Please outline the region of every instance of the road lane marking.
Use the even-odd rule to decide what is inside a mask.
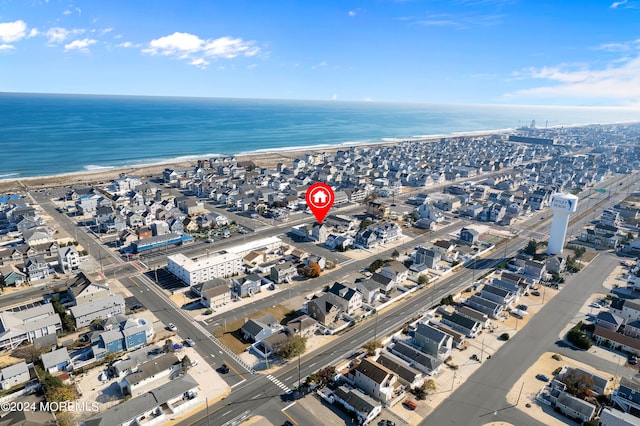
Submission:
[[[224,413],[223,412],[222,417],[223,417],[231,413],[233,411],[228,411]]]
[[[251,400],[255,400],[257,398],[261,396],[258,394],[256,395],[255,396],[251,398]]]
[[[294,405],[296,404],[296,402],[292,402],[292,403],[288,405],[281,410],[281,411],[285,412],[284,411],[290,408]]]
[[[245,382],[246,380],[247,379],[243,379],[243,380],[231,386],[231,388],[233,388]]]

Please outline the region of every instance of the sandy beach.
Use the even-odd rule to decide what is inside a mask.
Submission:
[[[196,159],[184,162],[155,164],[147,166],[135,167],[116,168],[91,172],[79,172],[60,175],[31,177],[11,180],[0,180],[0,194],[28,190],[68,186],[105,183],[116,178],[121,174],[146,177],[159,176],[165,168],[173,168],[178,169],[192,167],[197,164]],[[349,149],[349,146],[337,145],[333,147],[324,147],[320,149],[296,149],[286,150],[268,153],[242,154],[234,156],[241,162],[252,161],[257,167],[274,168],[280,163],[291,165],[293,160],[306,154],[333,153],[339,150]],[[422,139],[406,139],[407,142],[427,143],[437,141],[444,137],[454,139],[466,137],[480,137],[503,133],[507,133],[507,129],[502,131],[468,132],[449,135],[439,135]],[[375,143],[378,146],[391,146],[399,143],[399,141],[384,141]],[[357,147],[369,146],[374,144],[355,145]],[[203,155],[202,160],[209,160],[207,156]]]

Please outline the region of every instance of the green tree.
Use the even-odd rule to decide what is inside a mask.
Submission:
[[[75,324],[72,316],[68,314],[62,314],[61,317],[62,325],[64,330],[70,332],[75,331]]]
[[[626,240],[629,241],[633,240],[634,238],[634,234],[632,232],[628,232],[626,236]]]
[[[574,249],[575,259],[579,259],[585,254],[586,250],[586,248],[582,246],[579,246]]]
[[[332,381],[336,374],[336,370],[334,366],[328,366],[318,371],[316,374],[317,380],[318,378],[319,387],[322,388],[329,384]]]
[[[524,253],[531,255],[536,255],[539,243],[534,239],[531,239],[527,244],[524,249]]]
[[[186,373],[191,367],[191,361],[187,355],[186,355],[182,358],[180,366],[180,370],[182,374],[186,374]]]
[[[381,259],[376,259],[371,263],[367,269],[372,273],[374,273],[378,270],[384,266],[384,261]]]
[[[414,210],[414,211],[410,213],[410,217],[413,221],[417,221],[420,217],[419,213],[418,212]]]
[[[58,403],[66,401],[72,401],[76,399],[76,396],[72,388],[68,386],[63,385],[58,387],[54,388],[47,392],[47,402],[56,402]]]
[[[60,301],[59,297],[56,296],[51,299],[51,303],[54,310],[57,314],[61,316],[66,313],[66,309],[62,304]]]
[[[398,251],[399,250],[394,250],[391,255],[391,256],[393,260],[397,260],[399,258],[400,254]]]
[[[285,360],[290,359],[296,356],[300,355],[305,352],[306,348],[307,337],[303,337],[298,335],[294,335],[288,340],[279,346],[276,350],[276,354],[281,358]]]
[[[424,274],[422,274],[418,276],[418,283],[422,285],[427,284],[429,280],[428,276]]]
[[[378,340],[373,340],[367,342],[363,344],[362,348],[366,351],[368,356],[374,356],[376,352],[376,350],[382,348],[382,343]]]
[[[362,230],[363,230],[367,228],[373,224],[373,221],[369,218],[365,218],[360,222],[359,229]]]

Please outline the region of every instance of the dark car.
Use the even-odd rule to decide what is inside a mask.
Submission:
[[[227,374],[229,372],[229,368],[226,364],[222,364],[222,366],[218,368],[218,371],[223,374]]]
[[[538,291],[533,291],[532,290],[531,295],[535,296],[539,296],[542,294]]]
[[[544,382],[549,382],[550,380],[551,379],[547,376],[543,374],[537,374],[536,376],[536,380],[537,379]]]
[[[294,422],[293,424],[290,420],[286,420],[283,425],[284,426],[294,426]]]
[[[394,422],[390,420],[382,420],[378,422],[378,426],[394,426],[396,425],[395,422]]]
[[[633,355],[628,358],[628,363],[632,365],[636,365],[638,363],[638,359],[637,356]]]
[[[519,304],[521,305],[517,305],[517,309],[524,311],[527,311],[528,307],[527,305]]]

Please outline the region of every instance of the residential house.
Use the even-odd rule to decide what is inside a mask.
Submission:
[[[70,371],[73,367],[67,348],[60,348],[47,353],[43,353],[41,356],[41,360],[44,368],[48,373],[53,373],[66,371]]]
[[[58,262],[61,268],[64,273],[78,269],[80,262],[80,256],[75,246],[69,244],[69,246],[57,248],[57,252]]]
[[[626,322],[630,322],[640,320],[640,304],[630,299],[626,299],[614,298],[611,302],[611,306],[610,311],[614,314],[622,318]]]
[[[314,240],[320,243],[324,243],[326,241],[330,231],[330,228],[325,223],[321,224],[315,223],[313,226],[311,234]]]
[[[373,229],[365,229],[358,232],[355,237],[355,245],[362,248],[371,248],[375,246],[381,242],[378,240],[378,236]]]
[[[49,263],[45,260],[43,256],[39,255],[33,256],[28,256],[25,264],[25,271],[27,272],[30,281],[42,280],[47,278],[54,272]]]
[[[261,277],[256,274],[251,274],[243,278],[237,279],[232,279],[232,292],[241,297],[249,297],[260,292],[262,280]]]
[[[449,356],[451,352],[453,344],[453,337],[450,335],[440,330],[433,327],[425,322],[420,322],[416,328],[413,340],[416,346],[420,347],[423,352],[443,360]]]
[[[624,335],[598,325],[596,325],[592,335],[594,339],[598,344],[606,346],[615,350],[623,351],[640,357],[640,339]]]
[[[0,369],[0,389],[7,390],[13,387],[29,381],[30,377],[29,368],[26,362],[22,361],[7,367]]]
[[[497,318],[500,314],[505,308],[505,306],[501,304],[477,295],[473,295],[465,301],[465,304],[476,310],[488,315],[489,317],[493,318]]]
[[[456,309],[456,312],[465,317],[470,318],[478,322],[482,325],[482,328],[488,328],[490,325],[490,319],[488,315],[482,312],[472,308],[468,306],[463,306]]]
[[[54,334],[63,329],[60,317],[54,310],[52,304],[44,304],[21,311],[6,311],[0,312],[0,350],[10,349],[14,349],[25,341],[32,343],[35,339]]]
[[[600,311],[596,317],[596,324],[601,327],[612,331],[617,332],[620,327],[624,322],[622,318],[610,312],[606,311]]]
[[[424,374],[418,370],[411,367],[404,361],[400,358],[387,353],[382,353],[376,360],[376,362],[392,371],[398,375],[398,379],[400,383],[409,388],[420,387],[424,384]]]
[[[327,327],[338,321],[341,315],[344,311],[344,300],[332,293],[326,293],[321,296],[313,299],[306,303],[308,315]]]
[[[96,319],[105,319],[111,316],[124,314],[125,310],[125,303],[123,297],[119,294],[115,294],[75,306],[70,308],[70,312],[75,322],[76,328],[80,328],[88,326]]]
[[[466,244],[470,245],[475,244],[478,240],[479,235],[480,237],[480,233],[474,229],[468,228],[462,228],[460,231],[460,241],[464,242]]]
[[[392,353],[405,360],[410,363],[410,366],[431,376],[439,374],[443,361],[436,357],[428,354],[417,349],[401,341],[396,341],[393,345],[389,347]]]
[[[599,417],[598,426],[637,426],[638,422],[638,417],[632,415],[623,411],[618,410],[614,408],[608,407],[605,406],[601,411]]]
[[[558,255],[549,256],[545,261],[546,270],[550,273],[559,273],[563,272],[566,268],[566,258],[562,256]]]
[[[326,267],[326,258],[321,256],[313,255],[309,255],[303,262],[303,264],[307,267],[308,267],[312,264],[317,264],[320,268],[321,271],[325,269]]]
[[[123,395],[130,395],[134,398],[141,394],[138,392],[141,390],[148,391],[150,383],[156,383],[161,379],[166,379],[179,372],[180,366],[180,361],[174,353],[168,353],[150,360],[140,365],[137,371],[126,376],[119,384]]]
[[[344,304],[343,304],[346,314],[351,315],[358,309],[362,306],[362,294],[354,289],[355,288],[348,287],[340,283],[336,282],[330,287],[329,292],[334,294],[344,300]]]
[[[567,416],[585,423],[591,420],[595,413],[596,409],[595,405],[574,396],[566,392],[561,391],[557,398],[554,406]]]
[[[390,212],[390,207],[377,202],[369,201],[366,206],[366,213],[376,218],[381,219],[385,219],[389,216]]]
[[[389,294],[392,290],[396,288],[396,283],[392,279],[387,276],[383,275],[379,273],[375,273],[368,279],[374,282],[379,286],[381,293],[385,294]]]
[[[544,280],[546,277],[546,267],[545,263],[531,260],[532,261],[524,261],[524,267],[523,274],[532,278],[536,280]]]
[[[350,389],[343,385],[339,387],[333,393],[333,399],[345,407],[346,409],[355,413],[358,420],[358,424],[366,425],[379,415],[382,409],[382,404],[374,399],[360,392],[353,389]]]
[[[298,335],[304,337],[309,337],[313,336],[317,328],[318,322],[312,318],[305,314],[291,320],[286,323],[286,327],[289,331],[289,335]]]
[[[217,278],[198,285],[198,291],[200,295],[202,305],[208,308],[214,309],[231,302],[231,290],[226,280]]]
[[[348,378],[352,379],[355,386],[362,390],[367,394],[380,401],[389,407],[398,396],[402,394],[403,387],[399,381],[397,376],[394,372],[373,360],[365,358],[349,373]]]
[[[0,266],[0,287],[7,286],[19,287],[27,281],[27,275],[19,271],[15,266],[11,265]]]
[[[75,305],[79,305],[91,302],[108,297],[110,294],[110,289],[106,283],[98,283],[94,282],[82,272],[67,281],[68,287],[67,292],[70,299],[72,299]]]
[[[379,283],[370,279],[358,281],[354,282],[354,287],[362,296],[362,302],[368,304],[372,304],[379,299],[381,292]]]
[[[393,280],[394,284],[397,285],[407,280],[409,271],[407,267],[405,267],[403,263],[395,260],[392,260],[385,265],[380,271],[380,275],[386,276]]]
[[[433,249],[429,249],[424,247],[419,247],[415,254],[415,263],[418,265],[424,265],[430,269],[440,269],[441,255]]]
[[[245,340],[248,340],[258,342],[282,329],[282,327],[276,319],[271,315],[266,315],[256,319],[248,319],[243,325],[240,330]]]
[[[613,391],[611,398],[615,407],[619,407],[624,412],[633,414],[637,417],[640,412],[640,381],[634,378],[628,378],[622,375],[620,379],[620,383],[618,389]]]
[[[278,284],[286,282],[290,283],[297,274],[296,267],[289,261],[285,262],[285,263],[272,266],[271,270],[270,275],[271,280]]]
[[[463,316],[455,312],[451,314],[446,313],[442,313],[441,318],[441,322],[446,325],[451,327],[455,330],[457,330],[463,333],[469,337],[476,337],[481,328],[481,324],[472,319]]]
[[[482,288],[480,293],[480,297],[490,300],[503,305],[507,306],[516,301],[518,297],[512,292],[499,287],[494,286],[489,284],[485,284]]]

